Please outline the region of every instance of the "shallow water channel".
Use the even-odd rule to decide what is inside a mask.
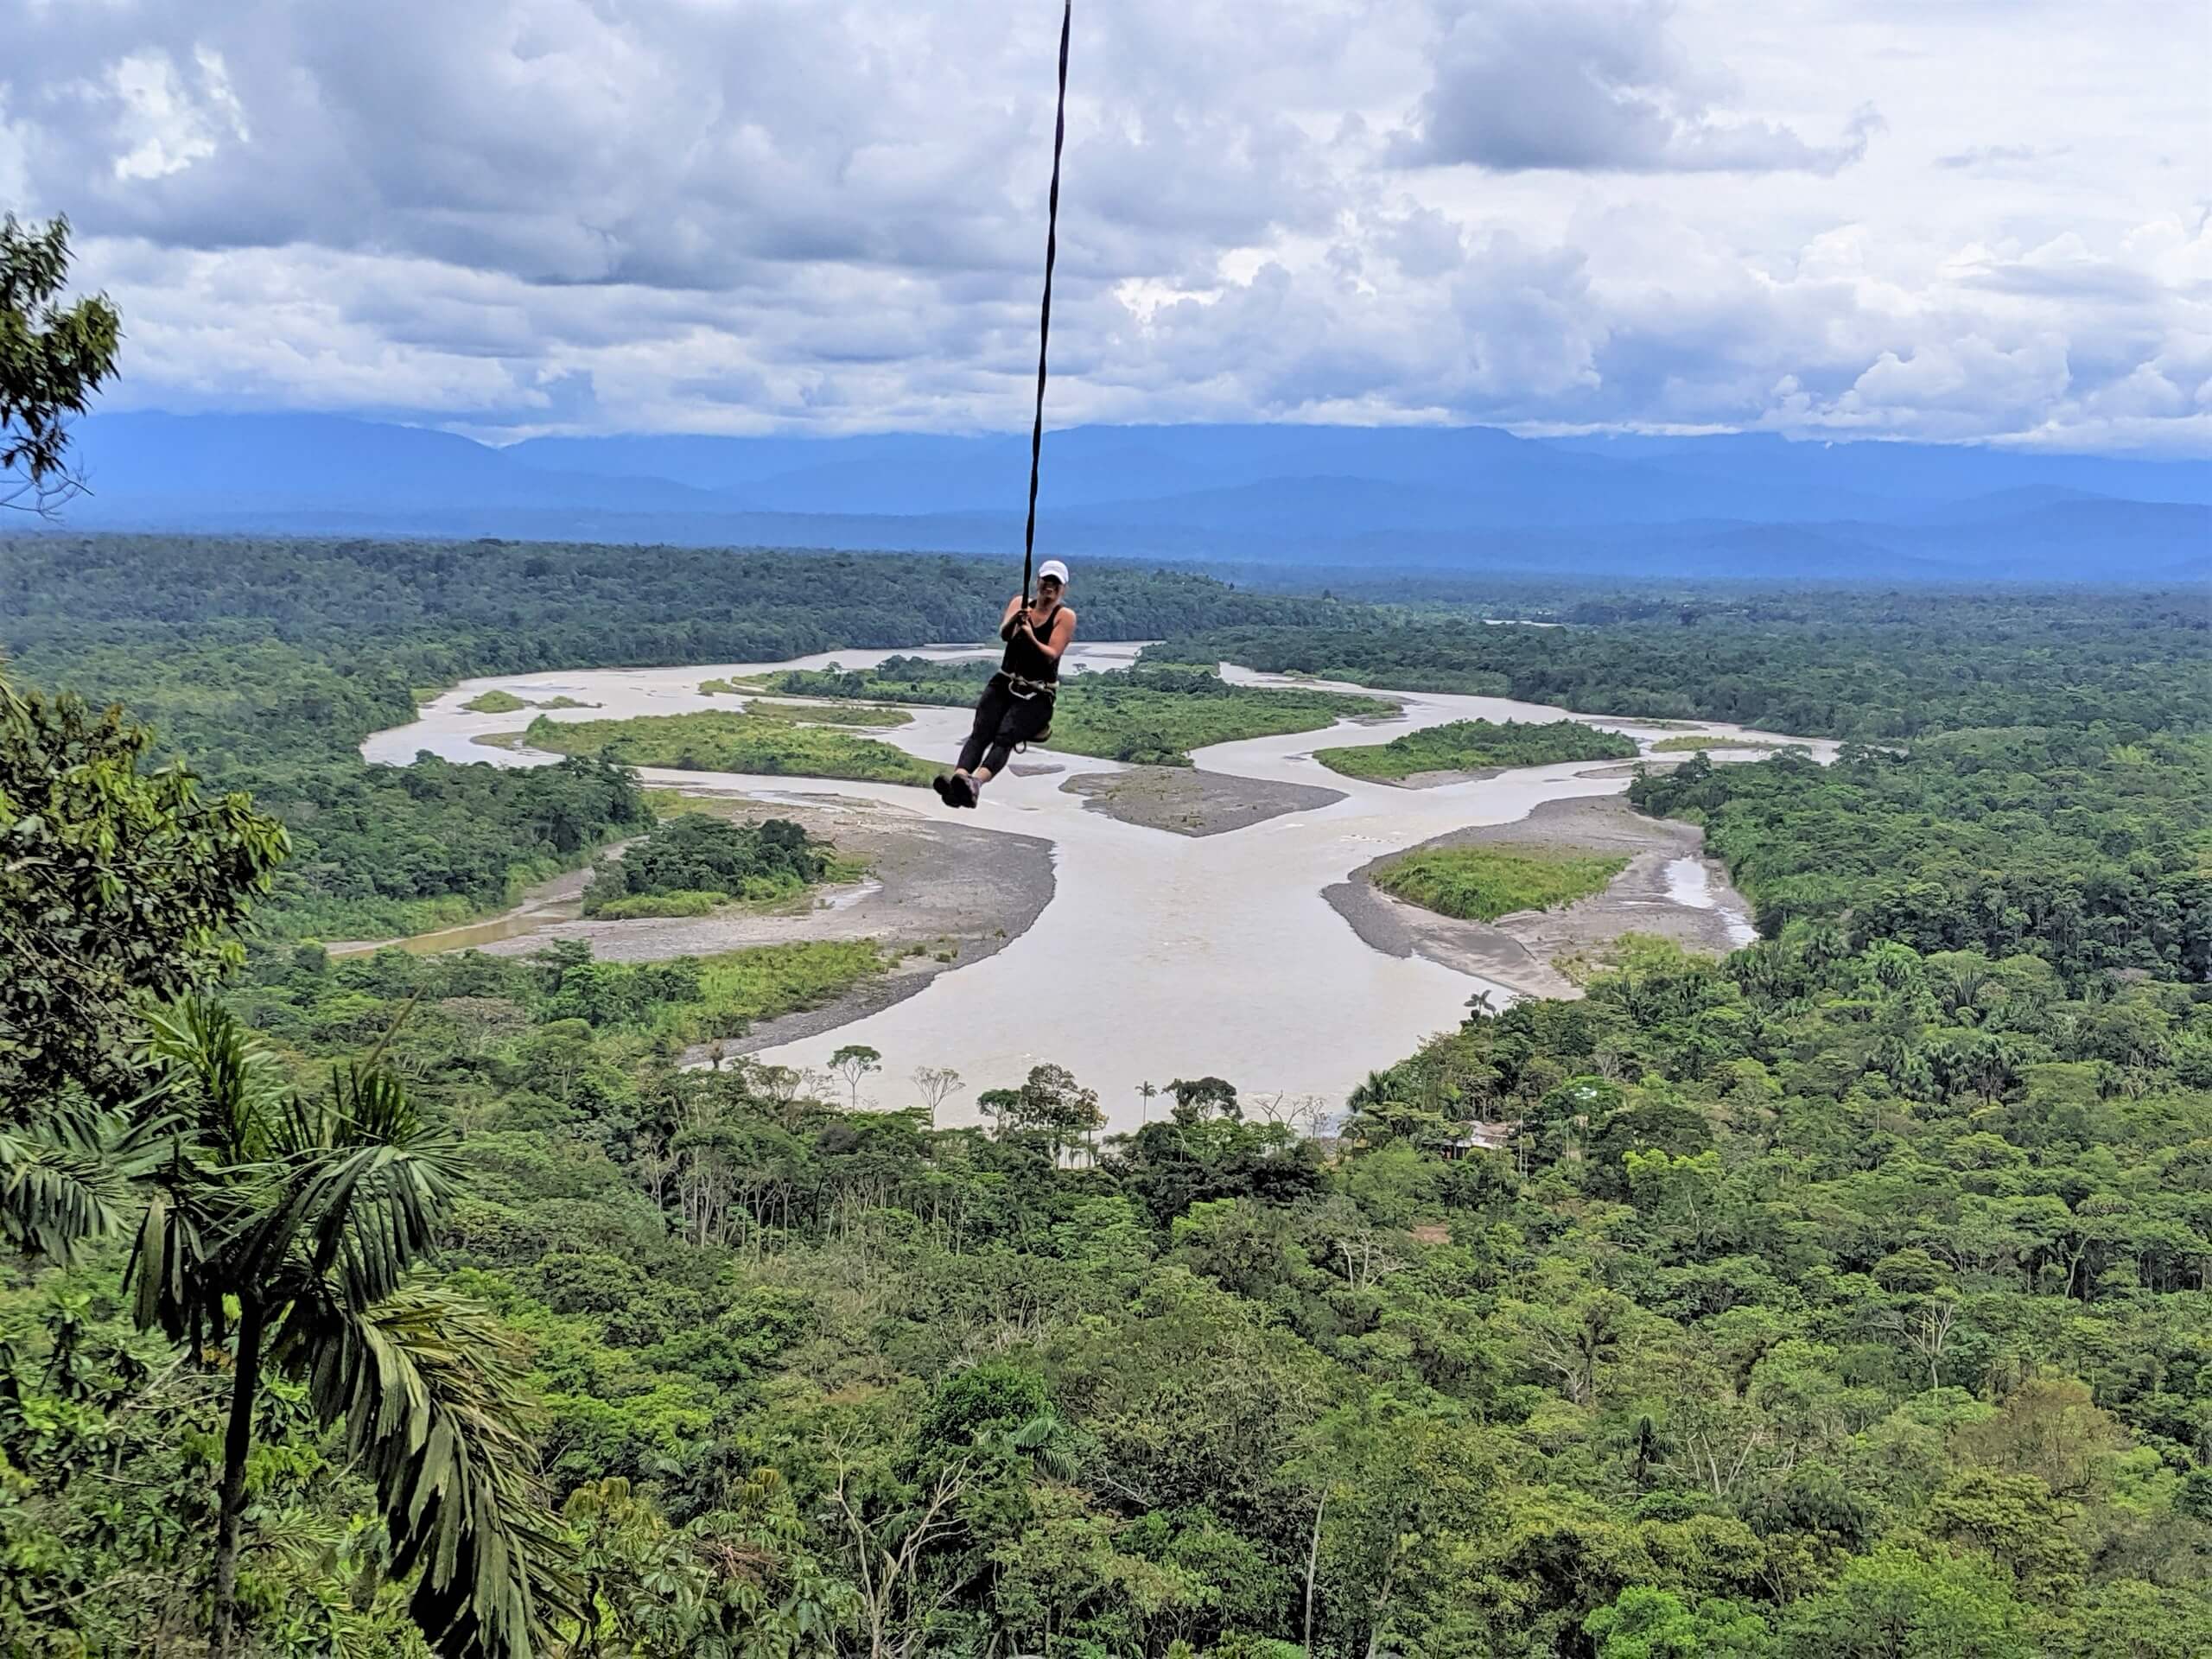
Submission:
[[[1058,888],[1033,927],[994,956],[941,975],[917,995],[870,1016],[756,1057],[777,1064],[817,1066],[841,1044],[868,1044],[884,1056],[874,1092],[885,1106],[910,1104],[905,1080],[918,1065],[951,1065],[969,1084],[943,1115],[955,1122],[971,1116],[975,1090],[1013,1084],[1041,1060],[1065,1065],[1098,1094],[1117,1128],[1139,1120],[1139,1084],[1210,1074],[1229,1078],[1249,1097],[1319,1097],[1332,1110],[1368,1071],[1407,1056],[1430,1034],[1453,1026],[1477,990],[1510,1001],[1510,991],[1418,957],[1399,960],[1368,948],[1320,895],[1369,861],[1465,826],[1517,821],[1543,800],[1624,791],[1624,768],[1571,762],[1421,790],[1338,777],[1310,758],[1315,748],[1385,742],[1410,730],[1462,718],[1550,721],[1567,711],[1499,698],[1392,692],[1404,711],[1396,719],[1216,746],[1195,753],[1198,766],[1228,776],[1326,786],[1345,798],[1227,833],[1195,839],[1117,821],[1060,789],[1068,776],[1117,770],[1116,763],[1033,750],[1063,772],[997,779],[966,823],[1052,840]],[[552,712],[551,719],[589,720],[739,707],[734,699],[699,696],[700,681],[780,667],[866,666],[896,652],[847,651],[784,664],[557,672],[469,682],[428,704],[415,724],[374,735],[362,749],[369,761],[405,765],[418,751],[510,766],[550,763],[556,756],[476,745],[477,735],[517,729],[529,714],[469,714],[461,705],[494,685],[535,701],[563,695],[598,707]],[[925,814],[944,810],[930,793],[895,785],[644,769],[648,784],[779,801],[833,796]],[[951,755],[969,722],[966,710],[915,709],[913,722],[883,739],[934,760]],[[1070,653],[1077,668],[1121,666],[1138,647],[1109,644]],[[1674,729],[1600,716],[1578,716],[1648,743]],[[1676,903],[1713,906],[1701,871],[1674,889]],[[1227,669],[1230,678],[1265,683],[1268,677]]]

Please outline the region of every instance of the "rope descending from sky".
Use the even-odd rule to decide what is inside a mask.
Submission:
[[[1057,219],[1059,195],[1072,0],[1065,0],[1058,55],[1058,92],[1048,207],[1048,225],[1039,334],[1039,346],[1025,541],[1023,594],[1025,605],[1028,602],[1032,583],[1047,364],[1053,270],[1057,249]]]

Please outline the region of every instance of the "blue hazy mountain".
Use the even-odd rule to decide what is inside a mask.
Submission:
[[[2212,564],[2212,464],[1877,442],[1806,443],[1770,435],[1527,439],[1491,429],[1187,425],[1074,428],[1048,434],[1039,539],[1055,552],[1185,561],[1694,576],[1872,577],[1886,580],[2192,578]],[[500,448],[440,431],[327,416],[136,414],[95,416],[77,429],[92,494],[69,509],[80,526],[997,551],[1019,544],[1028,461],[1027,435],[887,434],[833,438],[652,435],[533,439]]]

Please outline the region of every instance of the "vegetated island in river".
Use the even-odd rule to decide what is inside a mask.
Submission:
[[[1373,874],[1374,884],[1391,895],[1454,918],[1491,921],[1516,912],[1551,910],[1602,891],[1630,862],[1629,857],[1572,846],[1525,846],[1510,849],[1483,846],[1458,846],[1417,850],[1379,866]]]
[[[1071,675],[1062,683],[1046,747],[1062,753],[1141,765],[1189,766],[1191,750],[1224,742],[1325,728],[1341,719],[1388,715],[1398,706],[1382,697],[1296,688],[1232,685],[1208,669],[1169,665]],[[760,688],[779,695],[958,707],[973,702],[995,668],[990,662],[971,659],[948,662],[895,656],[868,671],[788,671],[759,677]]]
[[[741,712],[751,717],[795,725],[849,727],[887,730],[911,724],[913,716],[906,709],[878,704],[822,702],[795,702],[754,696],[744,701]],[[706,688],[716,683],[709,681],[701,686],[702,695],[717,695]]]
[[[1334,747],[1318,751],[1314,759],[1339,774],[1369,780],[1421,785],[1456,781],[1504,768],[1573,761],[1632,759],[1640,752],[1634,740],[1569,720],[1541,723],[1463,719],[1428,728],[1376,746]]]
[[[461,706],[466,712],[501,714],[518,712],[524,709],[556,709],[596,707],[600,705],[580,702],[564,696],[557,696],[544,701],[531,701],[500,688],[493,688],[481,693]]]
[[[856,880],[865,869],[857,861],[841,860],[831,845],[811,837],[800,824],[779,817],[749,824],[693,810],[666,819],[647,836],[625,847],[619,856],[602,858],[582,898],[584,916],[610,920],[708,915],[724,905],[740,902],[765,906],[806,899],[811,889],[830,880]]]
[[[1733,750],[1770,751],[1787,746],[1774,740],[1708,734],[1695,734],[1662,738],[1652,745],[1654,752],[1672,753]]]
[[[622,765],[692,771],[859,780],[925,787],[939,766],[884,743],[772,715],[708,711],[686,714],[563,723],[540,717],[533,721],[521,738],[525,747],[552,753],[594,756]]]
[[[1370,947],[1395,957],[1418,955],[1522,993],[1546,997],[1579,997],[1580,985],[1560,964],[1609,957],[1626,934],[1656,935],[1687,949],[1718,956],[1734,949],[1731,918],[1742,918],[1749,906],[1706,858],[1703,833],[1697,824],[1643,816],[1618,796],[1548,800],[1519,821],[1462,829],[1398,855],[1380,857],[1322,895]],[[1487,866],[1494,874],[1484,896],[1491,916],[1461,918],[1389,884],[1387,871],[1421,870],[1460,852],[1497,852],[1514,861]],[[1532,861],[1559,855],[1622,866],[1594,891],[1546,907],[1507,908],[1515,900],[1541,897],[1533,882],[1510,883],[1503,873]],[[1713,902],[1703,907],[1678,902],[1670,890],[1669,867],[1686,858],[1704,864]]]

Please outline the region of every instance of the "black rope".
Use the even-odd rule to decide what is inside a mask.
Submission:
[[[1030,601],[1046,390],[1053,270],[1056,257],[1057,219],[1059,195],[1072,0],[1064,0],[1063,22],[1059,43],[1058,92],[1051,180],[1048,200],[1048,227],[1040,319],[1039,347],[1025,542],[1023,596],[1025,607]]]

